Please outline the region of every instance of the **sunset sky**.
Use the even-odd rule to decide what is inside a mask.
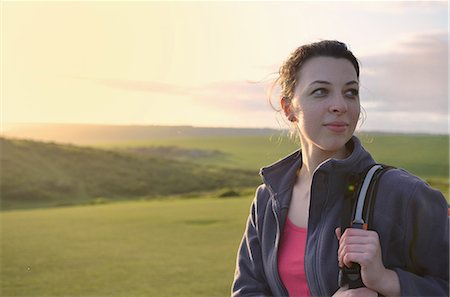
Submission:
[[[23,2],[3,1],[1,14],[1,100],[3,124],[15,122],[168,125],[218,126],[225,127],[284,127],[283,123],[268,103],[266,89],[282,61],[299,45],[324,39],[335,39],[346,42],[361,62],[361,101],[368,117],[360,129],[386,131],[448,133],[448,2],[255,2],[40,2]]]

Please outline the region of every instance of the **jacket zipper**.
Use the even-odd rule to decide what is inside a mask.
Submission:
[[[278,204],[276,200],[273,195],[272,201],[273,201],[272,205],[272,209],[277,225],[277,231],[275,243],[275,248],[273,256],[274,260],[273,273],[276,279],[276,282],[279,288],[283,294],[283,296],[289,296],[287,290],[282,282],[277,269],[278,265],[277,257],[280,234],[281,233],[280,228],[280,223],[279,221],[277,209],[278,209]]]
[[[261,175],[263,183],[266,185],[271,195],[272,205],[272,211],[274,215],[276,221],[277,229],[274,251],[273,256],[273,260],[274,264],[272,268],[272,272],[275,277],[275,282],[280,291],[283,295],[281,296],[289,296],[289,294],[287,290],[282,282],[278,272],[278,261],[277,256],[278,252],[278,248],[281,230],[280,232],[280,225],[277,208],[278,210],[278,202],[275,198],[276,194],[275,193],[271,187],[266,181],[264,175]]]
[[[323,294],[322,289],[319,282],[318,271],[317,267],[319,267],[319,259],[320,257],[318,255],[319,247],[321,240],[320,241],[323,231],[323,223],[324,222],[320,221],[319,230],[319,240],[318,240],[315,248],[316,252],[315,253],[316,255],[315,260],[314,277],[315,281],[317,285],[317,288],[320,294],[318,295],[321,296],[325,296],[325,294]]]
[[[319,259],[318,255],[319,247],[321,241],[320,238],[322,235],[323,224],[323,220],[320,220],[317,229],[318,229],[319,239],[316,244],[315,247],[315,264],[311,268],[313,272],[313,276],[314,282],[318,292],[318,296],[323,296],[327,295],[323,293],[320,284],[318,274],[317,267],[319,267],[319,262],[318,264]],[[326,206],[328,198],[324,203],[321,208],[321,213],[322,213]],[[306,260],[305,263],[305,274],[310,269],[306,269],[306,266],[310,266]],[[312,199],[313,193],[313,188],[311,185],[311,198],[309,199]],[[309,287],[309,283],[308,281],[308,285]],[[310,291],[312,294],[311,290]]]

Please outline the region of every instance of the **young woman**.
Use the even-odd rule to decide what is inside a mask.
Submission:
[[[341,222],[342,200],[346,194],[350,176],[354,176],[375,162],[353,134],[360,115],[359,84],[359,63],[343,43],[336,41],[323,41],[302,46],[295,50],[281,67],[277,81],[281,87],[282,96],[281,106],[286,116],[295,128],[301,141],[300,150],[269,166],[261,169],[263,184],[257,189],[243,238],[238,252],[236,270],[232,287],[232,296],[379,296],[449,296],[449,229],[447,213],[447,204],[441,193],[429,187],[425,182],[401,169],[388,170],[380,181],[370,230],[347,228],[342,235],[339,228]],[[350,267],[352,262],[360,264],[362,280],[365,286],[357,289],[339,288],[338,281],[339,267]]]

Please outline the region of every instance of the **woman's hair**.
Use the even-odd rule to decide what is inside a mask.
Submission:
[[[359,79],[359,64],[357,59],[344,43],[334,40],[324,40],[317,42],[300,46],[290,54],[288,58],[279,69],[279,76],[274,82],[272,88],[278,84],[281,88],[281,98],[290,102],[294,95],[298,72],[306,61],[314,57],[325,57],[344,58],[351,62],[355,69]]]

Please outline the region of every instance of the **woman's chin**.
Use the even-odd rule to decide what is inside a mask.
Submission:
[[[335,154],[341,152],[346,152],[346,145],[349,140],[350,140],[351,136],[351,135],[347,137],[327,137],[321,141],[320,140],[316,143],[319,148],[323,151],[328,153]]]

